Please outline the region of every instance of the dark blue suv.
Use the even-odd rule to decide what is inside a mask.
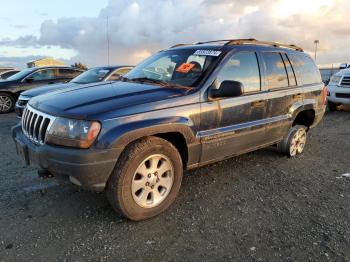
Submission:
[[[140,220],[152,217],[167,209],[175,199],[180,189],[183,171],[215,162],[264,147],[275,145],[278,151],[293,157],[303,152],[307,137],[307,131],[318,124],[325,112],[326,92],[318,70],[313,60],[299,47],[259,41],[251,39],[217,41],[187,45],[178,45],[151,56],[128,73],[119,82],[94,84],[46,94],[31,99],[24,112],[21,124],[13,128],[13,136],[17,150],[27,164],[33,164],[43,171],[54,175],[68,178],[75,184],[94,191],[105,191],[112,206],[128,218],[134,220]]]

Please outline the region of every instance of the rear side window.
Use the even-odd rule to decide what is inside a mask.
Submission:
[[[283,60],[284,61],[288,77],[289,85],[290,86],[296,86],[296,81],[294,72],[289,59],[287,55],[288,54],[282,54]]]
[[[233,55],[220,71],[216,80],[216,85],[220,86],[221,82],[228,80],[233,81],[238,81],[243,84],[244,92],[245,93],[255,92],[260,91],[260,73],[256,55],[254,52],[242,52]]]
[[[266,65],[266,71],[269,88],[270,89],[274,89],[279,88],[288,87],[288,80],[285,66],[280,53],[274,52],[263,52],[262,54],[264,61]]]
[[[296,70],[297,74],[297,81],[299,85],[302,85],[317,84],[322,82],[320,73],[316,65],[312,59],[307,55],[302,53],[298,54],[299,53],[294,53],[289,55],[290,58],[294,69]]]

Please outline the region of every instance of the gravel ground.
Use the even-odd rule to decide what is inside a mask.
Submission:
[[[169,210],[156,218],[142,222],[129,222],[111,209],[103,194],[85,192],[72,185],[58,185],[54,179],[41,180],[37,177],[34,169],[24,166],[15,152],[15,148],[10,136],[10,127],[18,121],[13,114],[0,116],[1,162],[0,189],[0,261],[98,261],[143,260],[161,261],[168,260],[184,261],[219,260],[254,261],[350,261],[350,179],[340,176],[350,172],[350,111],[340,111],[327,114],[319,126],[311,131],[305,153],[296,159],[290,159],[277,153],[274,148],[264,149],[186,173],[179,197]]]

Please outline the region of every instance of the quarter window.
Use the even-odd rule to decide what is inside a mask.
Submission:
[[[316,65],[312,59],[307,55],[303,53],[297,53],[290,56],[292,64],[294,69],[296,69],[298,73],[297,76],[298,83],[303,84],[301,85],[316,84],[321,83],[322,81],[320,73]]]
[[[220,71],[216,80],[216,86],[218,87],[224,81],[237,81],[243,83],[244,93],[255,92],[260,91],[261,86],[260,83],[260,73],[256,54],[253,52],[244,52],[238,53],[233,55]]]
[[[266,71],[269,88],[270,89],[288,87],[288,80],[285,66],[280,53],[274,52],[263,52],[262,55],[266,65]]]

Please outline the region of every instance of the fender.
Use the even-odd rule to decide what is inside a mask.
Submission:
[[[288,113],[291,119],[294,121],[299,113],[306,110],[312,110],[316,111],[317,103],[317,101],[313,99],[305,99],[305,100],[298,102],[294,103],[290,108]]]
[[[162,133],[177,132],[182,134],[186,141],[186,145],[192,144],[196,142],[195,127],[193,123],[190,119],[183,117],[176,116],[172,117],[140,120],[135,122],[133,121],[123,124],[115,126],[111,129],[107,128],[108,132],[102,135],[100,139],[97,141],[96,148],[122,148],[129,144],[129,143],[142,137]]]

